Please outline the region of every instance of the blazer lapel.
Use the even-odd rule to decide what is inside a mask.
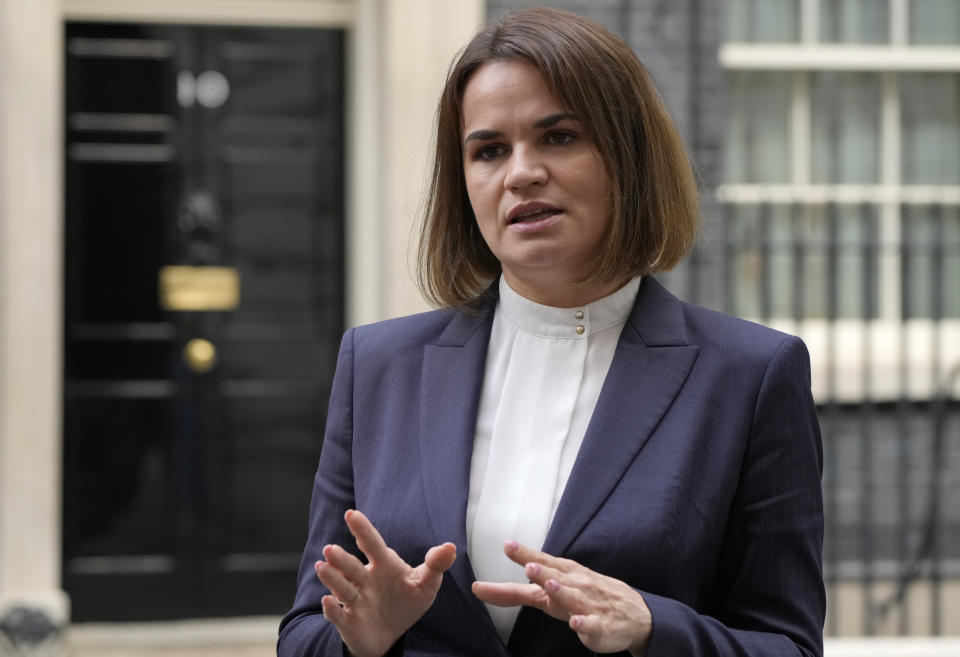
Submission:
[[[543,551],[556,555],[563,555],[604,502],[638,454],[681,389],[700,350],[688,344],[684,325],[682,304],[653,279],[647,277],[642,283],[633,311],[624,327],[611,365],[581,447],[544,544]]]
[[[429,519],[437,543],[449,541],[457,545],[458,557],[449,573],[468,601],[481,617],[488,616],[485,607],[471,592],[471,584],[475,578],[467,556],[466,515],[473,441],[494,304],[490,303],[480,314],[455,313],[450,323],[436,342],[425,346],[421,378],[420,431],[421,467]]]

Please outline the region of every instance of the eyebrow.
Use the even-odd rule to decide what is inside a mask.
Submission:
[[[580,121],[579,117],[572,113],[558,113],[549,115],[538,120],[533,124],[533,128],[538,129],[548,128],[564,120]],[[503,136],[503,132],[485,129],[470,132],[464,139],[464,144],[474,140],[478,140],[483,141],[498,138]]]
[[[545,128],[550,127],[564,120],[573,120],[579,122],[579,118],[573,113],[559,113],[553,114],[540,119],[534,123],[534,128]]]

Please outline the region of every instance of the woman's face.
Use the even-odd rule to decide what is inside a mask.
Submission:
[[[578,117],[568,112],[552,95],[536,67],[523,61],[492,61],[481,66],[471,77],[462,96],[462,143],[466,188],[482,235],[494,255],[499,259],[506,279],[515,290],[538,302],[570,307],[587,301],[569,298],[577,280],[590,276],[601,245],[611,226],[610,183],[597,149]]]

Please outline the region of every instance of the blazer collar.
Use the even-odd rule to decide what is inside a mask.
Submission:
[[[434,344],[424,346],[421,379],[420,426],[419,436],[421,465],[428,519],[434,533],[434,544],[449,541],[457,546],[458,557],[448,574],[454,581],[479,618],[486,618],[490,624],[491,636],[496,637],[495,629],[484,605],[471,591],[472,582],[476,579],[467,555],[466,510],[469,488],[472,448],[487,350],[496,298],[491,296],[476,313],[453,311],[451,320]]]
[[[649,347],[672,346],[688,346],[688,342],[684,314],[684,304],[653,278],[647,277],[642,281],[635,305],[628,321],[633,326],[643,343]]]
[[[689,345],[685,326],[683,304],[653,279],[647,277],[642,283],[633,311],[624,327],[592,417],[543,547],[544,551],[559,556],[563,555],[603,504],[641,450],[678,394],[691,370],[699,352],[698,347]],[[639,410],[625,413],[625,409]]]

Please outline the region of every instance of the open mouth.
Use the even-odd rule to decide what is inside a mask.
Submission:
[[[548,208],[539,208],[519,213],[509,219],[508,224],[525,223],[530,223],[543,220],[560,213],[560,209]]]

